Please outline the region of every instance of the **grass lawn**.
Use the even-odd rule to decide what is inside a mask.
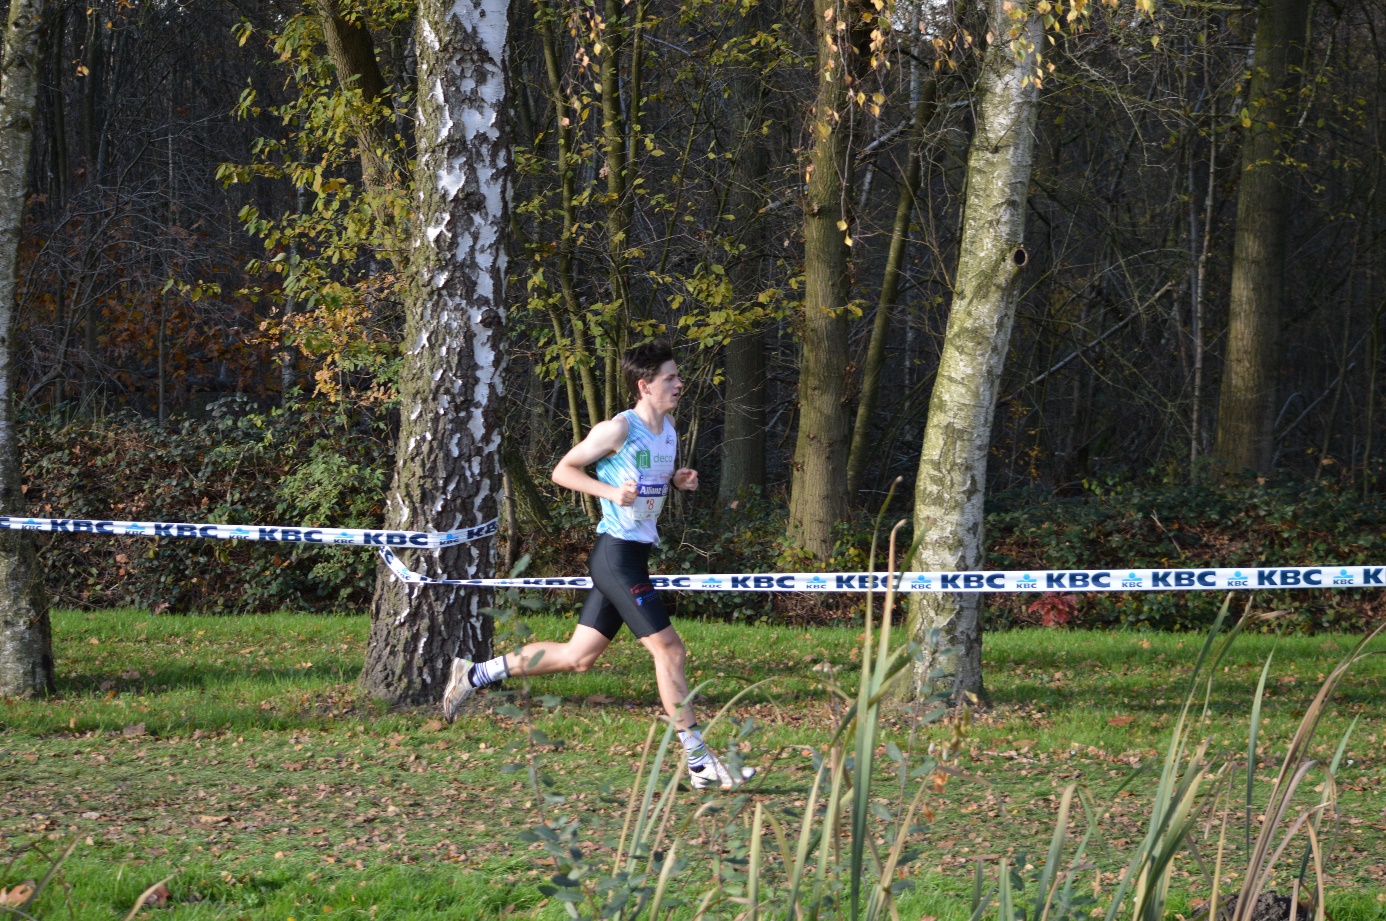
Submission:
[[[625,814],[625,793],[656,710],[653,676],[644,651],[625,633],[592,672],[534,680],[535,726],[563,745],[536,752],[564,802],[536,802],[523,769],[526,730],[497,712],[498,697],[487,697],[450,728],[426,710],[386,711],[355,691],[367,625],[364,616],[176,617],[123,611],[54,614],[59,696],[46,702],[0,701],[0,832],[5,850],[30,841],[52,850],[78,841],[65,873],[40,904],[40,917],[122,918],[143,888],[175,871],[169,905],[144,914],[178,919],[433,918],[567,917],[561,905],[544,899],[542,854],[517,837],[544,816],[579,818],[591,849],[608,847]],[[1071,782],[1087,786],[1100,814],[1097,886],[1110,890],[1123,851],[1142,834],[1150,784],[1146,777],[1116,793],[1134,766],[1163,749],[1202,639],[1198,636],[1024,631],[986,637],[986,675],[994,707],[974,720],[961,767],[979,782],[956,780],[927,800],[935,815],[910,874],[917,887],[902,902],[902,917],[966,921],[973,861],[1026,851],[1039,863],[1053,829],[1057,795]],[[773,810],[801,805],[811,778],[810,750],[821,749],[835,720],[833,705],[814,679],[826,667],[851,686],[859,630],[682,623],[694,682],[712,680],[704,714],[752,680],[775,678],[769,692],[736,705],[735,714],[762,727],[745,741],[747,760],[764,768],[749,792]],[[1386,662],[1372,657],[1345,679],[1320,730],[1314,756],[1328,760],[1351,719],[1359,719],[1338,778],[1344,820],[1333,839],[1329,911],[1335,921],[1386,917]],[[1208,734],[1215,750],[1244,753],[1249,707],[1264,658],[1274,652],[1262,730],[1261,794],[1275,775],[1276,758],[1321,679],[1355,641],[1351,637],[1249,637],[1240,640],[1216,676]],[[886,733],[910,758],[946,731],[901,721]],[[1171,909],[1182,914],[1207,894],[1185,860]],[[528,622],[539,638],[560,638],[573,621],[540,617]],[[32,853],[9,871],[0,886],[42,874]],[[684,896],[695,899],[708,864],[695,858]],[[894,762],[882,757],[882,796],[892,797]],[[553,711],[536,706],[540,694],[563,699]],[[682,791],[689,815],[701,799]]]

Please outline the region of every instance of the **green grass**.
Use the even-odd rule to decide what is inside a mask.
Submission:
[[[367,624],[363,617],[179,617],[120,611],[54,615],[60,687],[53,701],[0,701],[0,832],[8,846],[37,841],[50,850],[79,841],[59,887],[45,895],[43,911],[83,919],[121,917],[145,886],[177,870],[166,918],[564,918],[535,888],[544,873],[538,853],[516,837],[541,817],[524,772],[504,773],[524,757],[525,729],[496,713],[492,696],[448,728],[426,710],[388,711],[356,692]],[[918,887],[902,902],[902,916],[964,920],[973,860],[1023,850],[1039,858],[1048,842],[1058,795],[1069,782],[1085,784],[1102,813],[1097,858],[1106,871],[1143,827],[1146,782],[1115,792],[1134,766],[1163,749],[1202,638],[1188,635],[1023,631],[986,637],[986,676],[994,707],[974,720],[963,768],[986,784],[955,781],[927,802],[937,816],[910,871]],[[837,718],[813,671],[827,667],[851,689],[859,629],[758,627],[682,622],[694,683],[711,679],[705,715],[751,680],[774,679],[769,691],[737,705],[735,714],[761,724],[746,757],[768,769],[752,795],[779,809],[802,799],[812,773],[807,751],[822,746]],[[544,814],[582,818],[596,849],[624,816],[624,799],[603,795],[603,785],[627,786],[656,709],[653,675],[642,647],[624,634],[592,672],[534,680],[532,693],[563,698],[556,711],[535,707],[535,726],[564,745],[537,753],[565,800]],[[1338,778],[1345,820],[1334,844],[1329,909],[1335,921],[1386,917],[1386,760],[1386,663],[1372,657],[1345,680],[1320,730],[1315,756],[1328,759],[1351,718],[1360,718]],[[1348,637],[1256,637],[1241,638],[1216,675],[1208,733],[1218,751],[1244,750],[1247,715],[1263,659],[1275,651],[1262,731],[1262,793],[1274,774],[1273,761],[1319,682],[1354,642]],[[917,732],[902,718],[886,734],[908,752],[919,752],[944,729]],[[1182,913],[1205,894],[1186,868],[1171,908]],[[538,617],[529,623],[540,638],[560,638],[573,621]],[[41,873],[35,854],[8,873],[8,883]]]

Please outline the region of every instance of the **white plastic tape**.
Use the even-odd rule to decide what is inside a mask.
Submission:
[[[896,574],[896,592],[923,592],[964,593],[1186,591],[1259,590],[1386,587],[1386,565],[1253,568],[985,571],[965,572],[908,572]],[[834,593],[841,592],[885,592],[891,577],[886,573],[781,573],[721,574],[652,575],[651,582],[656,589],[686,591]],[[547,577],[483,579],[433,579],[408,569],[389,548],[381,548],[381,557],[400,580],[413,584],[461,585],[499,589],[584,590],[594,587],[589,577]]]
[[[1386,566],[1303,566],[1188,569],[1134,569],[938,572],[906,572],[895,575],[895,591],[912,593],[1203,591],[1362,588],[1386,588]],[[395,576],[406,583],[424,585],[457,585],[496,589],[585,590],[593,588],[589,577],[544,577],[481,579],[434,579],[408,569],[391,548],[437,549],[493,536],[499,531],[497,518],[474,527],[445,532],[428,532],[198,523],[174,523],[0,516],[0,529],[56,533],[82,533],[102,535],[232,540],[376,547]],[[734,573],[651,576],[655,589],[686,591],[835,593],[885,592],[890,576],[885,573]]]
[[[385,547],[409,547],[433,549],[469,542],[495,535],[498,531],[498,518],[474,527],[445,532],[423,532],[380,530],[193,523],[171,523],[104,520],[0,517],[0,529],[58,533],[80,533],[150,537],[188,538]]]

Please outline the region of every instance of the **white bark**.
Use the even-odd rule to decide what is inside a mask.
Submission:
[[[418,151],[411,276],[401,377],[401,421],[395,473],[386,511],[386,527],[419,530],[450,530],[495,518],[501,481],[500,422],[504,353],[505,290],[512,154],[509,130],[507,64],[508,0],[420,0],[417,30],[419,70]],[[381,566],[378,573],[363,685],[375,696],[395,701],[422,702],[440,697],[451,657],[488,655],[492,630],[483,593],[458,587],[406,587]],[[410,566],[431,576],[466,578],[492,574],[494,541],[480,541],[421,556]]]
[[[39,68],[39,30],[43,15],[43,0],[12,0],[4,40],[3,74],[0,78],[0,514],[22,515],[24,504],[16,438],[14,393],[15,377],[13,350],[17,287],[17,258],[27,186]],[[34,553],[29,534],[7,531],[0,535],[0,697],[26,697],[50,693],[54,682],[51,631],[47,607],[36,572]]]
[[[1044,38],[1037,19],[1024,20],[1013,27],[998,0],[988,9],[992,37],[977,86],[976,127],[970,149],[964,221],[954,296],[924,437],[915,493],[914,529],[923,539],[912,568],[919,570],[961,571],[981,568],[983,559],[983,505],[992,427],[1026,257],[1022,246],[1038,104],[1035,54]],[[909,629],[925,645],[925,654],[914,670],[913,693],[922,697],[937,688],[949,690],[956,702],[966,693],[982,693],[979,595],[917,595],[912,598]],[[1019,56],[1013,38],[1027,47]],[[944,677],[929,679],[939,669]]]

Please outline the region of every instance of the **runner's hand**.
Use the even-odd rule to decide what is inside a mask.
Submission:
[[[697,491],[699,484],[697,471],[689,468],[682,468],[674,473],[672,481],[674,486],[680,490],[689,491]]]
[[[612,499],[618,506],[629,507],[633,505],[637,497],[637,486],[634,480],[627,480],[619,487],[617,487],[616,494]]]

